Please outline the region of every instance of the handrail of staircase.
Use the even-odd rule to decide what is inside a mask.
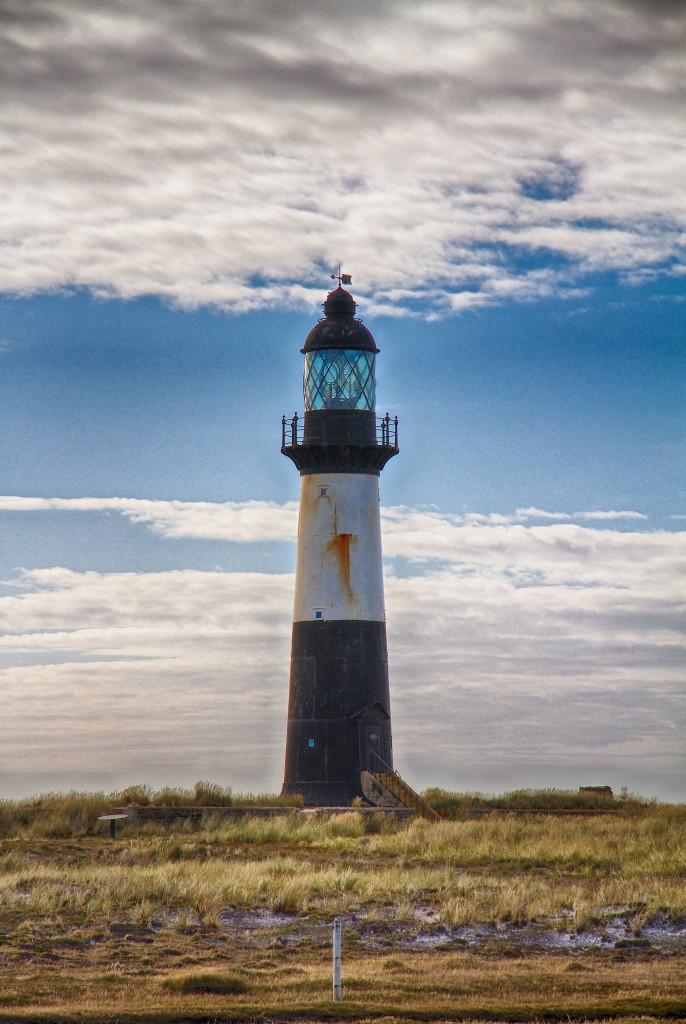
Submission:
[[[395,769],[384,760],[378,752],[371,750],[368,753],[372,753],[375,758],[388,770],[397,776],[403,781],[398,771]]]
[[[419,793],[418,793],[405,781],[397,770],[386,763],[382,757],[377,752],[371,751],[380,763],[400,780],[410,791],[416,795],[417,799],[428,806],[430,806]]]
[[[441,816],[431,805],[404,780],[397,770],[388,765],[380,755],[375,751],[371,751],[376,757],[379,762],[387,768],[392,775],[396,776],[401,784],[412,794],[416,801],[416,809],[421,813],[422,806],[435,818],[440,818]]]

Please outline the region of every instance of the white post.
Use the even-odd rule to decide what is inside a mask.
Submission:
[[[333,923],[333,1000],[337,1001],[341,999],[341,923],[339,919],[335,919]]]

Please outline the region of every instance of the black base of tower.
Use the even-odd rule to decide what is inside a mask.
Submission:
[[[360,775],[362,770],[383,771],[392,769],[392,748],[385,622],[346,620],[340,621],[314,620],[293,623],[289,711],[283,796],[300,795],[307,806],[346,806],[362,795]]]
[[[280,794],[281,798],[300,797],[304,807],[342,808],[351,807],[356,799],[364,799],[359,778],[355,784],[335,783],[284,783]]]

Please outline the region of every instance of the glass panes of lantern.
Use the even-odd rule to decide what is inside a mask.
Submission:
[[[306,353],[304,387],[306,410],[331,409],[356,409],[369,410],[375,407],[374,352],[336,349],[332,350],[322,350]]]

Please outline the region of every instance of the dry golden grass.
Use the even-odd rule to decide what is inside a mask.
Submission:
[[[278,856],[262,859],[239,859],[219,851],[217,856],[170,861],[148,865],[134,863],[59,865],[34,861],[0,874],[0,898],[3,908],[29,915],[77,914],[87,922],[135,912],[137,921],[149,920],[157,909],[184,908],[195,912],[205,923],[213,923],[223,907],[268,908],[275,911],[335,913],[377,905],[396,904],[403,901],[433,903],[451,926],[470,922],[527,921],[556,917],[566,911],[586,919],[596,906],[639,904],[648,915],[661,908],[673,916],[686,915],[686,888],[682,875],[625,875],[620,871],[609,873],[501,873],[491,868],[468,872],[441,865],[368,864],[358,867],[310,863],[291,857]]]
[[[686,914],[686,815],[656,811],[639,818],[568,819],[491,817],[478,821],[432,823],[420,820],[404,825],[384,823],[382,831],[366,834],[367,822],[355,812],[320,821],[291,816],[266,820],[251,818],[209,825],[197,832],[140,835],[132,827],[113,845],[104,840],[81,840],[80,853],[69,858],[65,845],[45,843],[41,857],[28,857],[27,840],[0,843],[0,899],[3,908],[33,915],[77,914],[87,921],[134,913],[139,921],[149,920],[157,910],[184,908],[211,924],[223,907],[257,907],[304,913],[332,913],[405,901],[433,903],[450,925],[479,921],[532,921],[571,913],[581,925],[597,906],[639,904],[647,917],[660,908],[673,916]]]
[[[289,953],[281,951],[233,951],[212,962],[182,945],[173,951],[183,963],[175,969],[170,962],[141,964],[134,957],[113,963],[108,971],[99,963],[76,965],[59,972],[49,964],[5,979],[0,1000],[0,1018],[11,1007],[11,1020],[52,1021],[73,1019],[170,1021],[375,1019],[394,1020],[509,1020],[680,1019],[686,1014],[682,961],[633,962],[539,958],[497,960],[468,954],[440,953],[364,954],[344,950],[342,1002],[332,1004],[329,956],[312,950]]]
[[[145,785],[137,785],[109,794],[76,792],[43,794],[32,798],[16,801],[0,799],[0,837],[68,838],[90,834],[97,827],[97,818],[103,811],[132,803],[140,805],[174,805],[202,807],[302,807],[302,801],[299,797],[285,798],[269,793],[233,794],[231,788],[200,780],[192,789],[165,787],[156,791]],[[624,815],[642,816],[653,804],[640,798],[631,798],[617,802],[601,794],[576,791],[544,790],[519,790],[497,798],[478,794],[452,793],[434,787],[423,794],[431,805],[442,808],[449,817],[465,819],[476,811],[483,813],[492,808],[508,808],[519,811],[534,808],[620,811]],[[339,827],[345,831],[347,824],[341,820]]]
[[[400,823],[353,813],[321,820],[294,814],[276,818],[206,819],[200,828],[126,827],[114,843],[104,833],[45,837],[39,818],[14,829],[12,838],[0,839],[0,1021],[89,1021],[292,1020],[501,1020],[686,1019],[685,957],[638,948],[585,954],[522,954],[523,947],[491,944],[471,951],[408,952],[396,944],[387,921],[405,922],[408,935],[429,911],[438,927],[476,923],[542,923],[573,932],[585,928],[612,906],[621,908],[635,936],[659,909],[674,917],[686,916],[686,808],[646,807],[638,813],[589,818],[491,816],[477,820]],[[334,1006],[330,1001],[329,921],[337,914],[374,925],[388,950],[366,948],[351,925],[344,934],[344,1001]],[[234,914],[258,910],[300,915],[298,936],[288,924],[246,934],[222,924],[226,907]],[[70,812],[72,823],[80,813],[77,800]]]

